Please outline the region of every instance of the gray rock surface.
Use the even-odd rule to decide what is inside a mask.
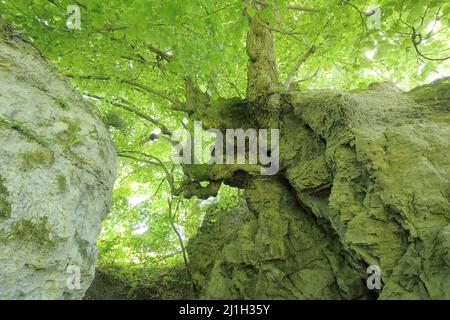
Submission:
[[[0,299],[81,299],[93,280],[97,253],[96,241],[101,229],[101,222],[110,208],[112,189],[116,173],[116,154],[109,133],[100,118],[97,109],[84,101],[72,88],[68,81],[30,45],[17,38],[13,39],[5,35],[0,38]],[[80,285],[77,289],[77,267],[80,272]]]

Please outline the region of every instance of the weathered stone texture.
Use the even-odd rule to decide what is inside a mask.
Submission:
[[[101,227],[101,222],[110,208],[111,192],[116,172],[116,154],[108,131],[103,124],[95,107],[85,102],[80,95],[74,92],[67,80],[30,45],[20,40],[4,36],[0,40],[0,299],[81,299],[93,279],[97,252],[96,243]],[[81,289],[70,290],[66,285],[69,266],[79,267],[81,272]]]
[[[189,244],[194,277],[203,298],[251,298],[352,299],[378,297],[382,299],[450,299],[450,79],[443,79],[405,94],[390,84],[374,84],[364,91],[348,93],[330,91],[298,92],[284,96],[280,152],[282,165],[281,176],[266,179],[252,178],[246,193],[246,203],[234,212],[212,212],[209,220],[216,220],[207,232],[203,231]],[[381,267],[383,286],[381,291],[369,292],[365,286],[366,269],[370,264]]]

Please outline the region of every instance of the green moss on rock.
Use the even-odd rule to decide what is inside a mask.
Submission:
[[[9,216],[11,212],[11,205],[9,201],[9,193],[5,185],[4,186],[5,181],[3,177],[0,176],[0,218],[4,218]]]
[[[51,244],[51,227],[48,223],[48,217],[38,218],[36,221],[25,220],[21,220],[16,223],[8,234],[8,238],[12,238],[16,241],[27,242],[33,243],[33,245],[47,245]]]
[[[67,181],[66,177],[60,174],[60,175],[57,176],[57,180],[58,188],[59,193],[63,193],[67,191]]]
[[[69,104],[67,100],[63,97],[54,97],[54,99],[57,105],[61,108],[66,110],[69,109]]]
[[[21,164],[22,169],[26,171],[32,170],[34,167],[39,166],[46,166],[48,167],[53,165],[55,160],[54,153],[51,151],[45,150],[47,151],[36,151],[24,153],[20,154],[20,158]]]
[[[69,118],[64,118],[59,120],[67,125],[67,129],[61,132],[56,136],[56,140],[58,144],[63,146],[66,149],[70,149],[74,145],[82,141],[85,136],[81,135],[81,122],[79,118],[74,120]]]
[[[46,137],[42,136],[30,128],[29,128],[27,124],[21,121],[14,118],[7,117],[5,118],[1,118],[0,116],[0,125],[7,128],[15,130],[24,136],[33,141],[39,144],[44,147],[49,147],[49,143]]]

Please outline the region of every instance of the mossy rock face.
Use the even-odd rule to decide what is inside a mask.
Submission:
[[[6,218],[10,215],[11,211],[11,205],[9,201],[9,194],[7,189],[5,185],[4,184],[4,180],[0,175],[0,219],[2,218]]]
[[[201,230],[189,247],[194,277],[201,296],[206,298],[335,299],[379,298],[384,299],[450,299],[450,156],[450,79],[443,79],[405,93],[390,84],[373,84],[366,90],[350,93],[327,91],[304,91],[287,94],[284,98],[288,103],[281,120],[280,155],[281,168],[279,177],[250,179],[246,194],[246,204],[235,210],[250,210],[239,224],[230,224],[234,211],[224,214],[211,213],[220,223],[213,222],[209,229]],[[382,290],[369,291],[365,284],[367,279],[366,268],[376,264],[381,270]]]
[[[371,296],[361,280],[364,266],[356,270],[352,268],[352,258],[343,254],[344,250],[337,238],[327,234],[316,222],[311,213],[298,206],[294,197],[282,182],[274,178],[264,178],[253,181],[246,193],[247,204],[243,202],[240,208],[225,211],[221,210],[213,211],[205,218],[204,224],[210,226],[202,228],[200,234],[190,242],[189,249],[193,272],[193,278],[202,298],[215,299],[363,299]]]
[[[20,156],[22,169],[26,171],[28,171],[32,169],[36,166],[42,166],[51,167],[54,163],[55,160],[53,152],[45,150],[46,151],[35,151],[21,154]]]
[[[10,238],[19,239],[25,242],[33,242],[37,246],[42,246],[51,245],[52,242],[50,237],[52,232],[51,228],[48,224],[48,220],[46,216],[35,221],[27,220],[21,220],[12,226],[11,230],[8,234],[6,238]]]
[[[61,193],[65,193],[67,190],[68,186],[66,177],[62,175],[58,175],[57,177],[58,191]]]
[[[0,39],[0,156],[0,299],[81,299],[93,280],[97,253],[96,242],[101,229],[101,222],[109,210],[116,169],[117,158],[109,133],[92,105],[88,105],[71,87],[69,83],[32,47],[21,41],[10,39],[6,43]],[[80,286],[66,286],[71,270],[80,270]]]

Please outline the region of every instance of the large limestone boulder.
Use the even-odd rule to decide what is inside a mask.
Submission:
[[[81,299],[93,280],[97,253],[96,241],[101,229],[101,222],[110,208],[111,194],[116,172],[116,154],[108,131],[103,124],[95,107],[85,102],[79,94],[75,93],[66,79],[30,45],[19,39],[10,37],[0,32],[0,299]]]
[[[349,93],[329,91],[306,91],[286,94],[281,130],[280,153],[282,166],[280,176],[269,178],[251,178],[246,187],[246,202],[241,208],[228,212],[213,212],[189,247],[194,280],[202,296],[207,298],[338,299],[378,298],[383,299],[450,299],[450,79],[444,79],[405,93],[389,84],[374,84],[364,91]],[[366,286],[368,266],[378,266],[381,271],[382,288],[378,291]]]

